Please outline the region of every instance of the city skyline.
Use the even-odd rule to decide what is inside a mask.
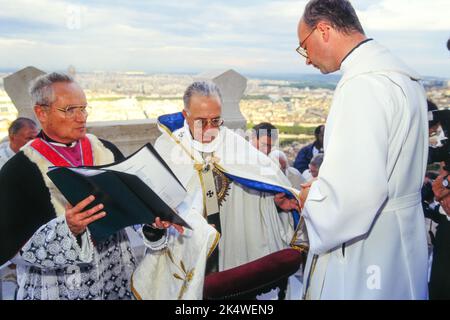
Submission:
[[[213,1],[193,0],[181,3],[172,1],[107,1],[103,0],[85,1],[54,1],[44,0],[34,1],[18,0],[13,2],[0,0],[2,8],[0,15],[0,69],[12,71],[31,65],[47,71],[64,70],[70,65],[80,72],[105,71],[142,71],[152,73],[198,73],[213,69],[232,69],[248,75],[285,74],[321,74],[312,68],[305,65],[304,61],[294,50],[298,43],[296,32],[297,24],[306,2],[301,0],[281,0]],[[387,47],[423,75],[450,79],[450,54],[446,47],[450,26],[447,14],[450,10],[450,2],[445,0],[357,0],[351,1],[355,7],[368,36],[375,39]]]

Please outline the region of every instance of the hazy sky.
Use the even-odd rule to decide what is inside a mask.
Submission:
[[[80,71],[104,70],[109,71],[186,72],[200,72],[208,70],[232,68],[239,72],[250,74],[319,73],[314,68],[305,66],[304,61],[294,50],[298,44],[296,28],[306,2],[301,0],[187,0],[183,1],[137,0],[133,1],[95,0],[64,1],[60,0],[0,0],[0,69],[12,70],[33,65],[46,71],[65,70],[70,64]],[[450,53],[445,46],[450,35],[450,0],[352,0],[353,4],[368,35],[388,47],[423,75],[450,77]]]

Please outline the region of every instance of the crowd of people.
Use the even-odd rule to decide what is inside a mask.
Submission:
[[[430,140],[435,149],[446,143],[445,125],[438,121],[428,123],[429,113],[437,110],[427,106],[426,95],[418,74],[373,39],[367,37],[351,4],[346,0],[310,0],[298,24],[298,53],[310,64],[325,74],[340,70],[343,75],[337,86],[326,123],[316,128],[314,141],[300,150],[292,167],[284,153],[277,147],[278,133],[276,127],[267,122],[256,125],[249,140],[225,126],[222,116],[222,97],[219,89],[213,82],[197,81],[186,87],[183,112],[158,117],[158,124],[161,134],[153,146],[163,161],[186,190],[186,197],[176,210],[194,229],[190,230],[159,218],[147,224],[131,226],[146,248],[144,258],[137,260],[126,229],[120,230],[101,242],[92,241],[89,226],[108,215],[102,202],[92,206],[96,196],[90,195],[80,202],[70,204],[47,175],[50,166],[78,167],[110,164],[125,159],[120,150],[112,143],[87,132],[88,102],[82,88],[71,76],[55,72],[39,76],[30,85],[30,94],[38,124],[27,118],[18,118],[10,127],[8,141],[0,145],[0,243],[0,267],[16,277],[17,287],[15,298],[20,300],[75,299],[108,300],[125,299],[202,299],[205,279],[208,275],[234,269],[288,248],[294,248],[304,254],[305,259],[289,279],[287,299],[446,299],[450,297],[449,257],[450,193],[448,168],[444,158],[439,173],[426,173]],[[281,296],[276,292],[264,298],[276,298]]]

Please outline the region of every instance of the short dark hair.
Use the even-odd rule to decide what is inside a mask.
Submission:
[[[9,136],[17,134],[22,128],[27,127],[37,127],[37,124],[31,119],[23,117],[20,117],[18,118],[12,122],[8,129],[8,132]]]
[[[254,126],[253,129],[254,133],[258,139],[263,136],[266,136],[272,139],[277,140],[278,138],[278,130],[275,126],[268,122],[263,122]]]
[[[321,130],[324,126],[325,125],[320,125],[316,127],[314,131],[315,136],[316,135],[319,135]]]
[[[326,21],[332,25],[337,30],[346,34],[350,34],[354,32],[358,32],[365,35],[365,33],[353,7],[348,0],[311,0],[306,6],[302,18],[305,24],[311,28],[313,28],[322,20]]]
[[[438,110],[438,109],[437,105],[432,101],[433,100],[427,99],[427,103],[428,111],[433,111]]]

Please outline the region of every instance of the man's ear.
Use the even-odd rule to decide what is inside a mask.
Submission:
[[[184,118],[186,119],[187,117],[187,113],[185,109],[183,109],[182,112]]]
[[[317,24],[317,29],[320,34],[321,38],[326,42],[328,42],[330,37],[330,32],[332,28],[333,27],[329,24],[325,22],[322,21]]]
[[[15,139],[15,134],[12,134],[8,136],[10,143],[14,143]]]
[[[34,108],[34,110],[36,117],[41,124],[46,122],[47,117],[47,113],[42,106],[38,105],[35,105]]]

